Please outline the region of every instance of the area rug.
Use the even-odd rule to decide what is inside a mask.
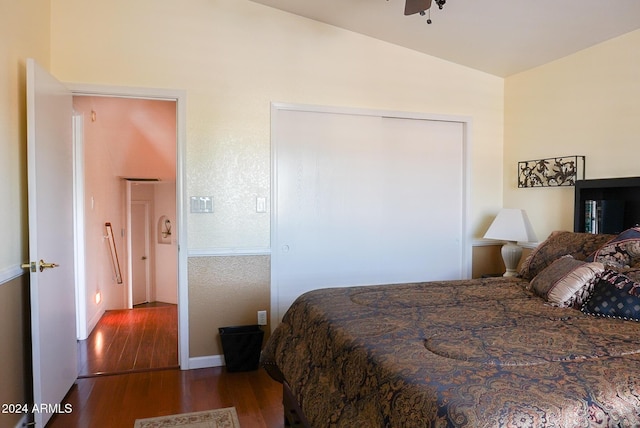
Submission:
[[[156,417],[136,420],[133,428],[157,428],[161,427],[165,428],[169,427],[192,428],[240,428],[240,426],[235,408],[231,407],[228,408],[218,409],[206,411]]]

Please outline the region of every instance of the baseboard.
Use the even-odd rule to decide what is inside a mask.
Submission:
[[[105,311],[103,307],[100,307],[98,310],[91,319],[88,320],[87,327],[87,337],[89,336],[96,326],[103,315],[104,315]]]
[[[210,355],[212,356],[193,357],[189,359],[189,370],[194,369],[206,368],[223,366],[225,365],[224,356],[222,355]]]

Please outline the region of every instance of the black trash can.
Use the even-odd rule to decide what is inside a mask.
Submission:
[[[264,332],[259,325],[242,326],[220,327],[219,332],[221,338],[225,360],[226,368],[228,372],[236,372],[257,370],[259,366],[259,361]]]

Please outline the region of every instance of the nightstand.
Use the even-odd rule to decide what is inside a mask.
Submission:
[[[486,273],[488,274],[483,274],[482,273],[481,278],[486,278],[501,277],[504,275],[500,273]]]

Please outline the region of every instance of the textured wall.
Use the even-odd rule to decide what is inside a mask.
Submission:
[[[263,309],[269,307],[268,263],[245,270],[244,259],[224,258],[225,276],[233,278],[257,274],[265,280],[230,288],[227,281],[212,282],[199,266],[220,263],[215,257],[204,263],[199,257],[212,254],[268,253],[270,244],[270,213],[256,213],[256,196],[267,197],[270,212],[271,153],[270,148],[270,102],[282,102],[471,116],[472,122],[470,157],[472,167],[470,229],[474,237],[481,234],[502,204],[503,79],[348,31],[286,13],[245,0],[191,0],[185,4],[171,0],[115,0],[107,2],[80,0],[52,0],[52,72],[63,81],[125,86],[168,88],[186,90],[187,196],[214,196],[214,214],[187,214],[192,357],[220,353],[211,334],[212,322],[227,325],[243,321],[236,314],[246,313],[246,320],[255,323],[256,297]]]
[[[543,240],[554,230],[573,230],[573,215],[574,193],[573,187],[524,189],[517,189],[517,161],[572,155],[586,155],[586,179],[640,176],[640,169],[636,157],[640,130],[640,29],[529,71],[507,78],[505,86],[504,206],[526,209],[539,239]]]
[[[30,374],[31,368],[29,318],[29,295],[28,276],[25,275],[16,279],[0,285],[0,362],[0,377],[1,381],[0,394],[0,404],[19,403],[27,403],[31,380]],[[5,427],[15,426],[21,415],[2,413],[0,415],[0,426]]]
[[[214,355],[222,355],[222,350],[217,327],[241,325],[252,325],[257,323],[257,311],[270,309],[270,256],[221,256],[219,257],[193,257],[189,259],[189,291],[190,357]],[[270,324],[264,327],[266,340],[270,330]]]
[[[170,0],[109,1],[52,0],[52,67],[54,74],[66,81],[119,85],[183,89],[187,91],[187,192],[189,196],[214,196],[214,215],[188,215],[188,239],[190,251],[217,248],[269,248],[269,216],[255,213],[255,196],[270,196],[270,102],[286,102],[472,116],[472,207],[470,215],[471,230],[480,229],[488,214],[494,213],[501,204],[501,162],[503,118],[503,79],[374,39],[244,0],[193,0],[188,7]]]

